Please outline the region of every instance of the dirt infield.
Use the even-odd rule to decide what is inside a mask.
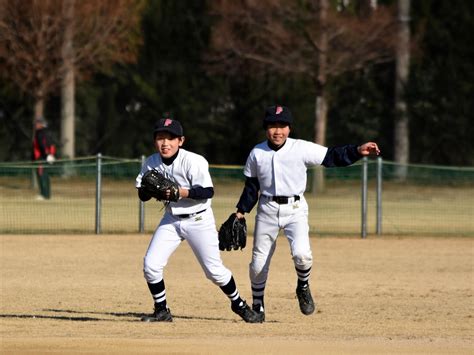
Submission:
[[[272,264],[266,294],[267,322],[260,324],[246,324],[230,311],[228,301],[218,288],[206,279],[186,242],[173,256],[165,272],[168,301],[174,317],[174,323],[158,324],[139,322],[140,316],[152,310],[152,304],[141,270],[142,259],[149,241],[149,235],[32,236],[2,235],[1,240],[1,295],[0,325],[2,353],[138,353],[217,354],[257,353],[261,354],[336,353],[474,353],[473,291],[474,241],[468,238],[370,238],[366,240],[355,238],[312,238],[314,263],[311,286],[319,311],[311,316],[304,316],[299,311],[294,292],[296,280],[286,240],[281,236]],[[240,290],[245,298],[251,299],[247,269],[251,250],[247,248],[242,252],[223,253],[224,262],[233,272]]]

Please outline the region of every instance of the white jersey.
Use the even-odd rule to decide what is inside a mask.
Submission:
[[[328,148],[309,141],[287,138],[286,142],[283,147],[275,151],[268,146],[268,141],[263,142],[255,146],[249,155],[244,170],[244,175],[253,178],[258,178],[261,194],[268,196],[287,196],[302,195],[306,189],[307,177],[307,167],[321,164],[327,152]]]
[[[171,165],[167,165],[163,163],[162,158],[159,153],[155,153],[147,158],[139,174],[136,179],[136,188],[140,187],[143,174],[149,170],[155,169],[159,171],[169,178],[175,181],[180,187],[188,189],[199,186],[204,188],[213,187],[212,180],[209,172],[207,160],[202,156],[184,149],[180,148],[177,156]],[[211,199],[196,200],[188,198],[181,198],[176,202],[170,202],[165,209],[170,213],[174,215],[190,214],[204,210],[211,206]]]

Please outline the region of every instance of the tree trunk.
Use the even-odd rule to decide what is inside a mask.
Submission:
[[[38,95],[36,98],[34,106],[34,114],[33,121],[44,116],[44,98],[41,96],[43,95]],[[34,121],[33,124],[34,126]]]
[[[318,75],[316,80],[317,92],[315,106],[315,122],[314,126],[315,130],[315,143],[322,145],[326,145],[327,113],[328,108],[325,92],[325,87],[327,79],[326,71],[327,61],[327,51],[328,45],[327,32],[322,29],[319,40],[319,46],[320,50],[318,60]],[[313,181],[313,194],[324,190],[325,187],[323,166],[316,166]],[[327,19],[328,0],[320,0],[320,19],[321,28],[325,29],[326,17]]]
[[[324,145],[326,144],[326,139],[327,117],[327,101],[324,94],[324,89],[322,92],[317,95],[315,104],[316,108],[315,132],[315,141],[317,144]]]
[[[62,102],[61,103],[61,137],[62,157],[75,158],[75,114],[74,110],[75,100],[75,90],[74,69],[72,65],[65,73],[62,84],[61,93]]]
[[[378,5],[377,0],[357,0],[355,3],[355,7],[357,15],[362,18],[366,18],[371,15],[374,10],[376,10]]]
[[[32,125],[31,137],[32,141],[34,140],[35,130],[36,129],[35,124],[35,120],[44,116],[44,98],[40,89],[36,94],[36,96],[34,106],[34,115]],[[31,189],[36,190],[38,186],[37,181],[35,169],[31,169]]]
[[[75,134],[75,114],[74,110],[75,100],[75,79],[73,59],[73,34],[74,0],[65,0],[63,9],[66,21],[65,36],[62,53],[63,59],[63,76],[61,86],[61,139],[62,157],[73,158],[75,157],[75,142],[74,138]]]
[[[394,140],[394,161],[399,164],[395,172],[397,178],[401,180],[405,180],[407,175],[407,165],[409,162],[409,121],[407,111],[407,107],[405,99],[405,90],[409,75],[409,71],[410,53],[409,49],[410,35],[409,23],[410,19],[410,0],[398,0],[398,17],[399,23],[398,38],[396,60],[395,115]]]

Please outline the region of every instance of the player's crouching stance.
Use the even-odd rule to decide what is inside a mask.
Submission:
[[[288,138],[292,122],[292,115],[288,108],[281,106],[273,106],[266,109],[263,125],[266,132],[267,140],[255,146],[249,155],[244,170],[246,178],[245,186],[237,206],[237,218],[241,218],[259,202],[256,215],[252,258],[249,271],[253,298],[252,308],[264,318],[264,295],[271,259],[275,250],[277,237],[281,228],[288,239],[297,276],[296,294],[301,312],[306,315],[312,314],[316,307],[310,292],[309,281],[313,261],[309,238],[308,213],[308,206],[303,195],[306,188],[306,173],[309,166],[322,165],[326,167],[339,167],[351,165],[363,156],[381,153],[376,143],[370,142],[360,145],[351,145],[329,148],[307,141]]]
[[[223,264],[218,247],[218,240],[214,217],[211,207],[211,199],[214,193],[212,181],[208,169],[208,164],[204,157],[185,150],[181,148],[184,142],[183,129],[178,121],[169,118],[165,118],[158,121],[154,128],[154,143],[157,152],[147,158],[136,180],[139,198],[143,201],[147,201],[154,197],[163,201],[166,207],[164,215],[153,235],[144,259],[144,275],[154,301],[154,311],[152,315],[143,317],[142,321],[153,322],[172,322],[172,315],[167,305],[163,271],[170,257],[183,240],[187,240],[205,273],[207,278],[220,287],[231,301],[231,309],[245,321],[251,323],[256,323],[262,321],[259,315],[251,309],[241,297],[231,272]],[[153,168],[175,182],[179,185],[179,196],[170,197],[170,190],[164,195],[156,196],[142,184],[142,179],[145,173]]]

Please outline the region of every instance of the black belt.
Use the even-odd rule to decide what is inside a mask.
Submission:
[[[271,200],[278,203],[279,204],[286,204],[290,203],[287,201],[291,198],[294,198],[294,201],[298,201],[300,200],[300,196],[296,195],[294,196],[289,197],[287,196],[273,196],[272,195]]]
[[[194,213],[188,214],[175,215],[175,217],[182,218],[186,218],[193,217],[197,215],[206,211],[206,209],[199,211]]]

